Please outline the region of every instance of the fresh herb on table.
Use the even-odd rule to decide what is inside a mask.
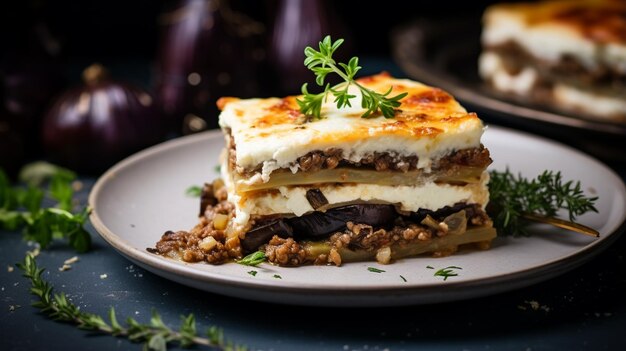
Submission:
[[[12,185],[4,172],[0,168],[0,228],[12,231],[21,229],[25,239],[37,242],[42,248],[46,248],[56,239],[67,239],[70,246],[79,252],[85,252],[89,250],[91,245],[91,238],[88,232],[83,228],[88,216],[90,208],[86,207],[74,213],[72,182],[75,180],[75,173],[61,168],[54,169],[51,164],[39,164],[38,168],[34,166],[25,168],[21,173],[22,181],[28,185],[24,187]],[[40,186],[48,179],[47,191]]]
[[[264,262],[268,259],[262,251],[257,251],[255,252],[250,254],[246,256],[240,260],[236,261],[237,263],[248,266],[256,266],[263,262]]]
[[[248,271],[247,273],[253,276],[256,276],[258,272],[255,270],[250,270],[252,271]]]
[[[282,278],[280,275],[276,274],[275,275],[274,273],[273,278],[279,279],[283,279]]]
[[[126,326],[118,322],[114,308],[110,308],[108,315],[108,321],[100,315],[81,311],[79,307],[69,301],[64,293],[53,293],[53,286],[41,277],[45,269],[39,268],[35,259],[32,255],[26,255],[24,262],[17,265],[24,273],[23,275],[30,280],[31,284],[30,292],[39,299],[32,304],[43,313],[55,320],[72,324],[86,330],[127,338],[131,341],[144,343],[144,349],[157,350],[167,350],[168,344],[177,343],[182,347],[187,348],[197,345],[203,345],[212,347],[218,350],[246,350],[244,346],[235,345],[224,339],[223,331],[219,328],[211,327],[206,331],[206,337],[198,336],[195,319],[193,314],[181,317],[182,321],[179,330],[172,329],[165,324],[158,313],[153,310],[149,324],[142,324],[129,316],[126,320]]]
[[[443,277],[443,280],[446,281],[448,277],[458,276],[459,274],[454,271],[455,270],[462,270],[462,268],[457,266],[450,266],[437,270],[434,274],[434,276],[439,276]]]
[[[590,234],[598,235],[593,229],[585,227],[574,222],[578,216],[590,211],[598,212],[594,205],[598,197],[588,197],[584,195],[579,182],[568,181],[564,182],[560,172],[545,171],[535,179],[529,180],[519,175],[515,176],[508,169],[504,171],[490,171],[490,180],[489,184],[490,198],[487,211],[494,223],[499,235],[528,235],[526,228],[530,221],[539,221]],[[567,210],[569,217],[569,222],[555,218],[559,210]]]
[[[327,83],[323,91],[317,94],[309,93],[307,82],[301,87],[303,98],[297,100],[301,112],[306,115],[311,115],[317,118],[321,118],[321,107],[331,93],[338,108],[346,106],[351,107],[351,100],[357,96],[349,93],[349,87],[353,85],[358,88],[362,95],[361,106],[367,110],[361,117],[366,118],[380,111],[385,118],[393,118],[395,114],[395,109],[401,105],[400,100],[408,94],[402,93],[391,97],[392,87],[383,94],[374,91],[366,88],[354,79],[356,74],[361,68],[358,64],[358,57],[352,57],[347,64],[343,63],[337,63],[332,57],[334,53],[345,40],[339,39],[333,42],[330,36],[326,36],[319,44],[319,52],[311,47],[306,47],[304,52],[306,57],[303,64],[316,75],[316,83],[320,86],[324,86],[326,76],[332,72],[338,75],[345,81],[332,87]]]
[[[387,271],[383,270],[373,267],[367,267],[368,271],[376,273],[382,273]]]
[[[202,187],[195,185],[188,187],[185,192],[187,196],[194,197],[200,197],[202,193]]]

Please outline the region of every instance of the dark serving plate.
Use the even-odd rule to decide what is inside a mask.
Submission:
[[[481,80],[478,74],[478,58],[480,51],[480,39],[481,27],[479,18],[469,18],[435,22],[423,20],[417,20],[399,27],[392,32],[391,40],[394,60],[409,77],[431,85],[439,87],[451,93],[469,110],[479,112],[481,117],[487,121],[527,130],[553,138],[576,146],[606,161],[626,162],[626,151],[621,145],[626,139],[626,124],[607,122],[529,102],[513,96],[496,92]]]

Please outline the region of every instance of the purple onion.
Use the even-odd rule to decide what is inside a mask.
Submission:
[[[44,117],[42,135],[44,149],[52,161],[81,172],[92,173],[101,172],[126,156],[161,140],[163,136],[163,125],[153,98],[149,93],[133,85],[109,79],[103,67],[97,63],[83,71],[84,85],[68,91],[58,99]]]

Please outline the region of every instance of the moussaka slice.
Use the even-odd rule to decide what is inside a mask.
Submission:
[[[296,97],[255,99],[223,98],[219,100],[220,122],[226,141],[221,168],[222,178],[204,187],[201,204],[200,223],[189,232],[166,232],[155,251],[187,261],[225,262],[261,250],[270,262],[288,267],[314,263],[339,265],[343,262],[370,260],[387,263],[400,258],[426,253],[448,255],[467,243],[486,249],[496,233],[484,209],[489,199],[487,166],[491,163],[489,152],[480,142],[485,127],[476,114],[467,112],[454,98],[444,91],[413,81],[393,78],[385,73],[357,80],[366,88],[384,93],[391,87],[394,95],[407,92],[393,119],[377,115],[362,119],[363,110],[359,104],[339,109],[330,100],[322,106],[322,118],[316,119],[300,113]]]
[[[626,0],[563,0],[491,5],[485,12],[483,18],[482,44],[483,50],[479,59],[479,72],[482,78],[497,90],[564,111],[573,112],[605,121],[626,122],[626,33]]]

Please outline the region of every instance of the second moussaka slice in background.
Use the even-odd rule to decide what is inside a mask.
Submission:
[[[572,112],[600,120],[614,122],[626,122],[626,33],[626,0],[558,0],[531,2],[494,4],[487,8],[483,16],[482,51],[479,60],[479,70],[481,77],[497,90],[524,98],[531,102],[540,103],[567,112]]]

